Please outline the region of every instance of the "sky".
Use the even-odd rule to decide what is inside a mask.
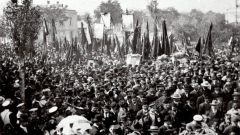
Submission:
[[[215,12],[224,13],[228,11],[226,10],[230,8],[231,8],[228,12],[230,11],[234,12],[235,2],[237,0],[157,0],[158,4],[159,2],[158,8],[163,9],[165,9],[169,7],[173,7],[179,11],[180,12],[188,12],[192,10],[193,9],[197,9],[206,12],[211,10]],[[51,4],[52,3],[57,3],[55,2],[59,1],[59,3],[64,5],[68,5],[69,9],[75,10],[81,15],[87,12],[91,14],[93,14],[93,12],[99,5],[102,1],[106,2],[108,0],[49,0]],[[129,9],[130,10],[137,10],[146,9],[146,5],[152,0],[118,0],[123,10]],[[4,6],[5,6],[7,1],[11,1],[9,0],[0,0],[0,15],[2,15]],[[42,4],[40,5],[46,4],[48,0],[33,0],[34,4]],[[238,0],[239,2],[239,6],[240,4],[240,0]],[[239,9],[239,14],[240,12],[240,7]]]

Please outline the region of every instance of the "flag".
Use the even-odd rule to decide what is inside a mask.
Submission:
[[[169,39],[170,51],[171,55],[173,53],[175,48],[174,49],[173,40],[173,36],[174,35],[170,34]]]
[[[166,21],[164,20],[162,24],[162,29],[163,33],[162,31],[163,37],[162,44],[164,47],[164,54],[165,54],[169,56],[170,56],[170,48],[168,38],[167,29],[166,25]]]
[[[154,28],[154,33],[153,40],[152,45],[153,43],[152,48],[152,56],[153,58],[157,58],[158,54],[158,44],[159,46],[158,41],[159,43],[158,38],[158,37],[157,33],[158,35],[157,24],[155,21]],[[157,21],[157,16],[156,19]]]
[[[106,51],[107,55],[111,57],[111,50],[110,52],[111,44],[111,39],[107,37],[109,36],[106,35],[106,43],[105,41],[106,45]]]
[[[150,49],[151,44],[150,46],[149,33],[149,29],[148,20],[147,23],[146,30],[144,34],[145,35],[144,38],[144,43],[143,54],[144,52],[143,58],[145,59],[149,58],[150,51],[151,47]]]
[[[136,25],[134,32],[132,44],[132,53],[135,54],[137,53],[137,49],[138,35],[139,37],[138,30],[138,19]]]
[[[213,57],[214,55],[212,43],[211,32],[213,27],[212,22],[209,28],[209,30],[207,36],[205,47],[203,53],[203,54],[207,54],[208,56]]]
[[[199,54],[199,59],[201,56],[201,37],[200,37],[197,44],[195,50],[196,48],[196,50]]]
[[[46,20],[45,19],[44,17],[44,33],[46,36],[50,33],[49,32]]]
[[[121,59],[122,57],[121,48],[120,47],[120,43],[116,34],[115,35],[115,40],[117,48],[118,55]]]
[[[88,43],[87,38],[85,34],[85,29],[84,31],[83,23],[81,23],[81,44],[84,49],[85,54],[88,54]]]

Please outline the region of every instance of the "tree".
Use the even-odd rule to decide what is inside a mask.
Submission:
[[[6,29],[7,35],[10,38],[15,49],[16,54],[20,57],[19,69],[21,80],[21,84],[22,100],[25,100],[25,82],[24,65],[24,61],[26,57],[31,55],[33,48],[34,41],[38,38],[38,34],[42,24],[41,15],[40,9],[37,7],[32,5],[32,0],[23,0],[23,6],[18,6],[12,2],[8,2],[6,7],[4,9],[4,19],[5,24],[4,25]]]
[[[45,18],[48,23],[51,23],[52,21],[53,18],[56,22],[58,21],[62,21],[62,22],[67,20],[69,18],[66,15],[66,7],[62,7],[64,6],[60,4],[53,4],[49,6],[41,6],[40,8],[42,13],[42,17]]]
[[[111,1],[113,0],[109,0],[106,2],[102,2],[98,7],[96,10],[94,10],[95,17],[99,20],[100,20],[101,14],[102,13],[111,13],[111,17],[113,21],[113,23],[118,24],[116,23],[121,23],[122,19],[121,21],[121,16],[123,11],[120,4],[117,0]]]
[[[140,24],[142,24],[144,17],[145,16],[147,16],[145,15],[147,14],[142,11],[138,10],[134,10],[132,13],[134,18],[133,23],[134,24],[136,24],[138,19],[138,23]]]

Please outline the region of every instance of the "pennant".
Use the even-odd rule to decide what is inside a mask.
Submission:
[[[163,37],[162,44],[164,47],[164,54],[168,55],[169,57],[170,55],[170,48],[168,38],[167,29],[166,25],[166,21],[164,20],[162,24],[162,28],[163,32],[161,33],[163,33]]]
[[[212,22],[209,28],[209,30],[207,36],[205,47],[203,53],[203,54],[207,54],[208,56],[213,57],[214,55],[212,43],[211,33],[213,26]]]
[[[138,29],[139,31],[138,26],[138,19],[136,25],[134,32],[132,44],[132,53],[135,54],[137,53],[137,44],[139,36],[139,32]]]
[[[152,45],[153,43],[152,47],[153,45],[152,50],[152,56],[153,58],[157,58],[158,54],[158,44],[159,46],[158,41],[158,34],[157,36],[158,32],[157,29],[157,25],[155,22],[154,27],[154,33],[153,40]]]
[[[199,54],[199,59],[201,56],[201,37],[200,37],[197,44],[195,50],[196,48],[196,50]]]

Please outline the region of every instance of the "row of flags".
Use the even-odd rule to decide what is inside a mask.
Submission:
[[[89,20],[88,23],[88,29],[84,30],[83,23],[81,23],[81,34],[80,39],[77,37],[73,38],[71,42],[67,41],[66,36],[62,42],[60,38],[59,41],[56,36],[57,32],[54,19],[52,22],[52,45],[58,53],[61,58],[69,62],[73,61],[73,60],[77,61],[82,60],[83,56],[87,56],[88,58],[92,58],[92,52],[105,54],[111,57],[114,53],[117,57],[122,58],[129,53],[136,54],[141,54],[143,59],[154,59],[164,54],[169,56],[176,51],[182,50],[178,46],[174,45],[174,38],[172,34],[168,35],[166,21],[162,21],[162,35],[158,35],[158,28],[157,21],[155,21],[154,26],[154,30],[152,42],[150,42],[149,33],[149,25],[148,21],[144,33],[141,33],[141,28],[138,20],[134,29],[133,33],[127,31],[126,30],[121,43],[117,35],[112,33],[103,33],[102,39],[94,37],[94,33],[95,33],[91,27]],[[205,46],[203,46],[200,38],[196,46],[196,51],[199,52],[199,56],[206,54],[212,57],[214,56],[213,48],[212,44],[211,33],[213,26],[211,23],[206,40]],[[42,61],[46,60],[48,53],[47,48],[46,37],[49,33],[48,27],[45,19],[44,18],[43,38]],[[189,54],[187,47],[191,44],[185,35],[185,33],[183,37],[182,43],[186,54]],[[129,38],[132,36],[134,38]]]

